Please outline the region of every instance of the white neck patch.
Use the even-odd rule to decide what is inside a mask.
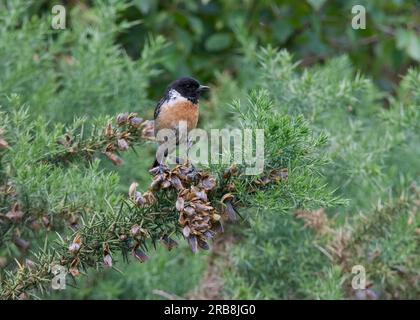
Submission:
[[[182,96],[177,90],[173,89],[171,89],[168,93],[166,99],[161,107],[164,108],[173,106],[182,101],[188,101],[188,99]]]
[[[177,91],[175,89],[171,89],[168,94],[168,100],[175,100],[179,98],[183,98],[181,94]]]

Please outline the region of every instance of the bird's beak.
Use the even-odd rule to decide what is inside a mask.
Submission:
[[[210,87],[202,85],[200,85],[198,89],[198,92],[202,93],[203,92],[209,91],[210,89]]]

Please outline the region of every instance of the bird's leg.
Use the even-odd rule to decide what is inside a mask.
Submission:
[[[151,169],[152,170],[160,173],[164,172],[167,167],[165,163],[166,158],[167,160],[168,155],[168,151],[167,148],[164,152],[164,155],[160,162],[157,157],[156,155],[154,163]]]
[[[176,164],[180,165],[184,165],[188,164],[188,134],[186,124],[179,123],[181,124],[176,128],[176,143],[178,154],[179,155],[175,157]]]
[[[193,141],[189,138],[188,137],[187,144],[187,162],[186,164],[190,167],[192,172],[196,171],[196,170],[195,166],[194,166],[192,161],[189,161],[189,152],[193,145]]]

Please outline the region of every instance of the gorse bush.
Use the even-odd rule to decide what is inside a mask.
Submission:
[[[419,250],[419,143],[420,73],[415,67],[408,71],[393,95],[383,92],[352,66],[358,55],[332,57],[322,64],[303,69],[293,54],[265,43],[297,43],[310,36],[291,23],[293,30],[269,24],[268,31],[255,34],[241,23],[241,16],[252,6],[251,26],[264,11],[267,16],[280,14],[292,5],[265,7],[263,3],[248,1],[236,19],[230,19],[236,5],[211,1],[207,4],[185,3],[186,23],[172,6],[151,1],[129,3],[124,1],[95,2],[91,7],[80,4],[71,7],[69,18],[70,27],[65,30],[51,30],[49,16],[39,2],[7,1],[0,4],[0,298],[160,298],[173,295],[193,297],[205,284],[204,272],[216,272],[220,291],[213,294],[220,298],[315,298],[320,299],[419,298],[420,259]],[[191,70],[211,82],[211,97],[200,102],[201,112],[199,126],[205,129],[221,128],[264,129],[264,172],[256,176],[244,176],[244,165],[178,166],[149,171],[155,149],[149,142],[153,107],[167,81]],[[66,291],[51,291],[52,267],[60,264],[69,271]],[[354,290],[351,286],[355,264],[366,268],[367,290]],[[299,16],[329,8],[321,5],[298,4],[294,13]],[[219,18],[211,14],[204,24],[199,18],[211,9],[225,13]],[[197,54],[197,46],[205,39],[205,51]],[[320,35],[315,49],[327,40]],[[170,41],[154,34],[161,30]],[[378,45],[390,45],[378,38]],[[209,246],[216,254],[205,253]],[[195,35],[190,42],[190,26]],[[144,16],[143,25],[135,20]],[[334,51],[326,50],[325,57]]]
[[[324,132],[328,139],[322,148],[330,161],[328,165],[320,166],[316,162],[312,162],[323,174],[329,185],[336,187],[335,195],[348,200],[348,206],[326,209],[326,204],[318,203],[318,210],[293,213],[295,208],[288,208],[279,194],[272,198],[267,193],[261,197],[265,204],[264,214],[249,216],[248,222],[251,228],[241,231],[247,240],[231,247],[231,268],[225,277],[228,281],[227,295],[239,298],[334,298],[355,297],[350,284],[352,266],[359,264],[366,267],[369,285],[373,287],[373,297],[392,298],[409,298],[418,297],[418,291],[413,286],[418,285],[419,245],[417,212],[419,167],[415,163],[420,151],[418,143],[418,101],[417,96],[419,81],[417,72],[412,70],[403,78],[399,98],[389,97],[390,109],[383,109],[380,102],[384,97],[369,81],[353,71],[346,57],[333,59],[321,67],[311,68],[299,73],[288,52],[275,50],[269,47],[261,49],[257,55],[249,54],[245,61],[257,66],[254,75],[269,92],[278,111],[304,115],[308,119],[313,130]],[[273,121],[284,129],[284,123],[273,115],[273,111],[267,113],[267,117],[263,123],[268,124]],[[282,207],[292,210],[287,215],[277,215]],[[300,196],[307,199],[313,194],[306,189]],[[275,145],[282,154],[282,138]],[[407,155],[403,161],[398,157],[402,154]],[[379,201],[379,207],[372,208]]]
[[[314,201],[324,204],[334,203],[324,185],[317,180],[317,173],[305,165],[306,161],[312,164],[317,162],[309,156],[322,140],[304,139],[311,133],[299,119],[295,122],[285,117],[283,126],[271,125],[266,131],[268,135],[281,137],[289,152],[279,156],[273,153],[269,158],[273,161],[266,167],[264,176],[249,178],[243,175],[241,167],[228,169],[216,168],[209,172],[181,166],[174,168],[154,168],[151,172],[154,177],[148,191],[142,194],[136,190],[137,184],[132,184],[129,190],[130,202],[108,188],[115,188],[116,178],[98,170],[98,162],[94,160],[96,150],[101,151],[115,164],[120,165],[122,160],[114,153],[117,147],[122,151],[121,140],[130,138],[129,145],[142,137],[136,130],[142,126],[134,115],[121,114],[117,117],[118,131],[105,122],[102,130],[92,129],[91,136],[85,137],[84,130],[68,130],[63,140],[59,140],[60,125],[52,135],[44,130],[45,124],[40,118],[37,125],[20,126],[28,120],[26,110],[18,106],[8,117],[4,116],[2,126],[6,150],[2,157],[4,210],[9,210],[2,218],[2,240],[7,260],[17,253],[12,251],[16,246],[26,258],[25,263],[20,265],[18,274],[6,270],[2,284],[1,297],[6,298],[24,297],[34,285],[43,290],[48,286],[52,266],[58,264],[66,266],[72,276],[77,277],[82,269],[108,267],[113,267],[113,255],[119,250],[124,257],[130,252],[142,263],[148,260],[146,253],[148,246],[161,242],[170,250],[178,244],[170,237],[182,231],[194,253],[199,248],[208,249],[207,242],[222,228],[221,213],[235,220],[235,207],[250,207],[264,193],[283,196],[285,202],[303,208],[309,207]],[[266,92],[255,92],[250,97],[252,104],[249,111],[258,119],[264,119],[271,104]],[[37,241],[39,228],[59,232],[48,237],[43,248],[30,255],[26,255],[28,247]],[[300,199],[301,193],[312,192],[312,198]],[[96,180],[83,172],[95,172]],[[273,139],[267,143],[274,148],[277,141]],[[34,174],[28,175],[23,167],[31,169]],[[76,125],[83,126],[83,121],[78,121]],[[66,183],[75,183],[74,189]],[[30,143],[34,153],[27,148]],[[11,99],[19,100],[14,95]],[[14,132],[9,136],[12,127]]]
[[[32,110],[42,112],[47,119],[67,121],[75,116],[114,114],[118,112],[133,110],[141,111],[148,106],[146,89],[149,82],[159,71],[157,65],[161,59],[160,53],[166,44],[162,37],[148,38],[138,61],[131,60],[119,46],[114,44],[115,36],[127,29],[131,25],[127,23],[117,23],[117,12],[120,6],[110,6],[101,2],[88,14],[76,8],[71,12],[72,29],[57,31],[51,29],[49,16],[38,17],[25,15],[28,5],[23,1],[11,2],[2,5],[1,16],[1,48],[2,52],[1,63],[1,94],[13,92],[21,95],[22,99],[30,104]]]

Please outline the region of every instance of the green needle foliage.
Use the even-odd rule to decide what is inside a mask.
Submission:
[[[285,202],[278,207],[272,205],[272,210],[279,208],[286,210],[290,207],[306,208],[319,203],[325,205],[335,203],[314,169],[323,163],[322,159],[318,162],[315,152],[326,138],[313,138],[309,129],[299,118],[295,121],[286,116],[279,116],[283,126],[271,124],[265,130],[267,137],[268,164],[263,175],[259,177],[244,176],[240,168],[227,175],[223,167],[214,167],[212,173],[219,178],[215,180],[202,171],[197,173],[202,179],[196,186],[208,191],[209,202],[200,204],[198,198],[192,198],[187,194],[183,196],[188,179],[176,171],[156,175],[148,192],[135,196],[135,204],[112,190],[118,181],[117,176],[103,173],[94,157],[95,151],[106,150],[109,159],[116,164],[121,163],[113,152],[116,147],[112,142],[113,137],[128,136],[127,140],[130,144],[143,137],[136,131],[139,126],[137,120],[134,127],[128,114],[117,116],[117,122],[121,128],[119,132],[104,121],[102,131],[93,128],[90,136],[85,137],[84,130],[70,129],[65,135],[60,124],[51,134],[45,130],[45,123],[41,118],[29,125],[21,125],[28,122],[27,110],[13,105],[19,102],[19,97],[13,96],[10,100],[13,110],[8,116],[4,115],[1,125],[8,145],[2,158],[3,194],[3,208],[10,211],[2,217],[2,244],[9,261],[16,256],[27,259],[25,263],[18,263],[18,270],[13,271],[13,263],[9,264],[3,276],[0,294],[2,298],[21,298],[36,285],[41,290],[46,289],[52,276],[51,269],[55,263],[68,267],[72,276],[79,276],[80,270],[113,266],[111,254],[119,251],[124,257],[131,253],[142,263],[148,259],[145,253],[160,240],[170,249],[177,243],[167,237],[179,233],[184,225],[177,213],[184,211],[178,207],[179,198],[184,197],[183,201],[190,201],[198,214],[201,206],[222,206],[221,212],[229,216],[234,215],[232,206],[243,207],[256,206],[264,191],[266,200],[277,196]],[[243,120],[258,128],[265,120],[272,103],[265,91],[250,94],[249,114],[243,113]],[[36,243],[41,227],[47,234],[43,249],[33,249],[32,255],[26,254],[32,242]],[[289,170],[287,175],[276,176],[275,171],[280,166]],[[281,140],[286,150],[278,153],[278,144]],[[195,252],[194,246],[184,227],[183,232]],[[207,245],[200,236],[198,245],[206,249]],[[220,220],[220,214],[213,213],[210,217],[216,221]],[[190,221],[188,230],[194,232],[194,223]],[[83,120],[75,122],[83,128]],[[301,195],[311,192],[311,198]],[[165,191],[172,183],[175,193],[170,188]],[[161,179],[167,179],[168,187]],[[20,249],[21,255],[16,252],[16,248]],[[47,231],[57,231],[52,235]],[[64,141],[58,137],[64,135]],[[92,171],[96,176],[92,180]]]
[[[334,195],[347,200],[348,207],[328,207],[328,203],[317,202],[310,198],[314,193],[301,186],[302,193],[298,199],[310,199],[315,208],[311,210],[295,210],[299,206],[287,206],[280,195],[272,199],[270,194],[260,194],[260,201],[266,205],[262,214],[250,215],[248,221],[251,228],[237,231],[243,239],[229,248],[231,268],[225,271],[226,286],[225,291],[226,297],[245,298],[307,298],[330,299],[355,298],[419,298],[418,283],[420,266],[419,253],[418,191],[417,187],[420,175],[418,159],[420,153],[418,124],[420,107],[418,97],[420,81],[416,70],[410,70],[403,79],[397,97],[389,97],[379,92],[368,79],[354,73],[347,59],[343,57],[330,60],[325,65],[299,71],[290,54],[269,47],[260,49],[256,55],[246,49],[245,62],[248,66],[253,65],[254,70],[245,70],[246,74],[251,73],[273,98],[274,109],[269,111],[262,122],[269,127],[272,122],[287,131],[287,125],[275,115],[284,112],[308,119],[310,128],[316,132],[323,132],[327,137],[313,162],[328,184],[337,188]],[[363,265],[366,270],[369,291],[358,292],[351,287],[353,265]],[[329,164],[322,166],[317,164],[326,154]],[[384,109],[380,102],[386,97],[390,108]],[[274,145],[282,150],[283,137]],[[288,209],[288,215],[277,215],[283,209]],[[305,168],[314,170],[306,163]],[[299,154],[299,160],[306,156]]]
[[[68,121],[76,116],[93,116],[111,114],[124,111],[143,111],[148,102],[146,88],[150,80],[160,72],[158,66],[162,58],[161,53],[167,45],[162,36],[150,37],[146,40],[141,53],[141,59],[137,61],[130,59],[120,45],[115,45],[115,38],[119,33],[123,33],[135,23],[117,22],[118,12],[128,5],[109,4],[99,1],[92,12],[85,12],[77,7],[72,10],[68,19],[71,23],[71,27],[64,30],[52,30],[50,16],[29,16],[30,12],[29,8],[36,2],[18,1],[8,1],[0,5],[0,44],[0,63],[1,83],[0,94],[16,93],[21,95],[22,99],[30,104],[33,111],[41,112],[46,119]]]

